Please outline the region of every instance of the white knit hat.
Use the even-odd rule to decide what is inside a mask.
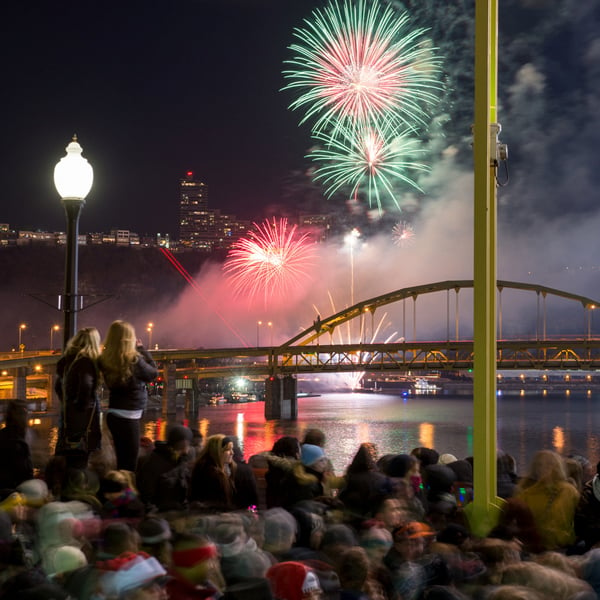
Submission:
[[[101,586],[104,593],[108,596],[113,595],[118,597],[126,591],[141,587],[158,578],[166,575],[166,571],[155,557],[146,558],[140,556],[123,565],[119,570],[104,573],[101,577]]]
[[[438,462],[439,464],[446,465],[456,462],[458,459],[453,455],[449,453],[445,453],[440,456]]]
[[[54,577],[58,575],[72,571],[88,564],[85,554],[77,547],[69,545],[65,545],[54,548],[48,548],[45,553],[44,561],[46,570],[49,577]]]

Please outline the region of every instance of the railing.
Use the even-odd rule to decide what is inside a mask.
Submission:
[[[156,350],[151,353],[160,364],[175,363],[178,371],[197,374],[202,377],[248,374],[286,374],[316,372],[380,371],[467,370],[473,368],[473,341],[429,341],[369,344],[323,345],[251,348],[183,350]],[[497,345],[497,368],[502,370],[521,369],[560,370],[600,370],[600,338],[561,338],[559,339],[537,340],[498,340]],[[23,368],[32,373],[42,368],[54,365],[58,361],[59,355],[37,353],[16,357],[13,353],[9,359],[0,360],[0,369],[8,371]]]

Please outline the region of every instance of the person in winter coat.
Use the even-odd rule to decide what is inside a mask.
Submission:
[[[273,446],[271,452],[266,454],[266,458],[268,466],[265,476],[266,486],[266,500],[267,508],[280,507],[284,501],[284,492],[282,486],[282,482],[291,472],[295,466],[299,464],[300,454],[300,443],[296,437],[288,436],[283,436],[276,441]]]
[[[256,510],[259,504],[259,497],[257,483],[252,467],[244,460],[244,456],[237,437],[232,436],[233,448],[233,460],[236,466],[234,477],[235,492],[234,495],[234,504],[236,508],[243,509]]]
[[[597,545],[600,541],[600,461],[597,465],[597,472],[592,479],[584,484],[581,496],[575,512],[574,522],[576,537],[584,542],[586,551]]]
[[[347,470],[345,485],[340,492],[339,497],[352,517],[362,520],[373,516],[373,508],[381,502],[383,498],[392,495],[394,488],[391,479],[377,469],[377,454],[375,446],[370,443],[362,443]]]
[[[137,338],[132,324],[118,320],[110,325],[99,361],[99,365],[109,392],[109,406],[106,418],[107,426],[112,436],[117,462],[117,469],[135,472],[140,442],[140,424],[142,415],[148,400],[146,384],[155,379],[158,373],[156,364]]]
[[[324,496],[324,474],[329,462],[322,448],[318,446],[309,444],[303,444],[301,450],[300,463],[295,465],[292,470],[282,481],[282,489],[284,493],[283,503],[283,507],[288,509],[302,501],[315,499]]]
[[[517,490],[516,497],[523,500],[533,515],[536,528],[541,538],[545,550],[554,550],[567,548],[575,542],[574,517],[580,495],[574,485],[568,480],[563,460],[561,456],[555,452],[548,450],[540,450],[534,456],[530,464],[529,472],[519,483]]]
[[[61,405],[61,415],[58,439],[54,454],[64,456],[68,467],[83,468],[87,466],[89,453],[101,448],[100,407],[99,397],[100,383],[100,375],[97,362],[100,354],[100,334],[96,328],[90,327],[79,330],[68,342],[64,353],[57,364],[57,376],[55,382],[55,390]]]
[[[221,434],[216,434],[208,438],[192,470],[189,497],[189,502],[199,502],[206,508],[222,510],[230,510],[234,508],[235,481],[236,464],[233,460],[233,443],[232,439]]]
[[[186,505],[191,473],[191,466],[188,455],[192,439],[192,430],[182,425],[174,425],[168,431],[166,441],[155,441],[154,450],[146,457],[139,459],[136,474],[136,479],[141,498],[147,507],[152,507],[160,511],[171,510],[182,510]]]
[[[23,400],[12,400],[7,404],[5,419],[5,426],[0,431],[0,455],[2,456],[3,466],[0,470],[0,490],[5,490],[7,494],[15,490],[23,482],[33,478],[33,466],[30,447],[26,440],[28,412],[27,405]]]

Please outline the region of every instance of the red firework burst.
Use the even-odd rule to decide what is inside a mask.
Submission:
[[[253,223],[254,229],[249,232],[248,237],[238,240],[230,252],[223,267],[233,285],[236,294],[252,297],[263,295],[265,302],[271,298],[282,297],[306,285],[310,277],[310,270],[316,256],[315,244],[311,242],[309,234],[297,232],[297,225],[289,226],[286,218],[276,220],[274,217],[272,221],[266,220],[261,224]]]

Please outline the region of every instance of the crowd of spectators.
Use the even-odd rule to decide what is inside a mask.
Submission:
[[[199,432],[179,424],[170,427],[164,440],[140,439],[136,471],[118,469],[113,457],[101,449],[90,453],[87,465],[74,467],[62,453],[52,456],[38,478],[34,476],[25,441],[23,404],[12,402],[0,438],[10,469],[0,469],[0,599],[46,598],[84,600],[210,599],[241,600],[443,600],[479,599],[584,600],[600,598],[600,466],[595,470],[583,456],[565,457],[547,449],[535,453],[526,472],[518,475],[514,458],[499,451],[497,459],[497,491],[504,504],[485,538],[474,535],[472,458],[420,447],[404,453],[379,456],[375,443],[361,443],[346,470],[336,474],[327,456],[326,440],[320,430],[308,430],[302,438],[281,436],[271,449],[246,458],[235,437],[217,433],[203,440]]]

